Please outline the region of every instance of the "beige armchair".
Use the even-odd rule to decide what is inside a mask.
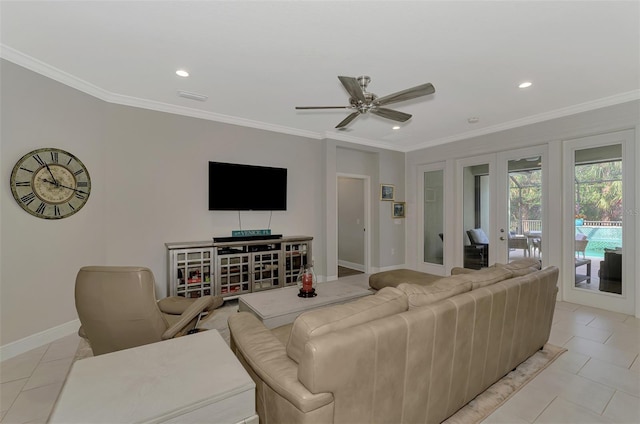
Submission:
[[[155,280],[151,269],[140,267],[105,266],[88,266],[80,269],[76,277],[75,292],[75,304],[81,324],[79,334],[87,339],[95,355],[102,354],[160,341],[183,335],[194,329],[199,323],[201,315],[206,314],[207,319],[213,315],[213,310],[224,303],[220,296],[208,296],[192,299],[180,297],[167,297],[157,302],[155,294]]]

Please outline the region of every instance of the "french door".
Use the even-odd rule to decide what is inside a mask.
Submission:
[[[545,238],[548,207],[546,183],[547,179],[547,146],[537,146],[530,148],[511,150],[493,154],[461,159],[457,161],[457,194],[455,240],[456,262],[468,268],[478,269],[489,266],[496,262],[505,263],[518,258],[527,257],[534,257],[542,261],[549,252],[549,241]]]

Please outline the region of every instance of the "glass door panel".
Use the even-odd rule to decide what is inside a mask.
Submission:
[[[444,170],[439,170],[427,171],[423,172],[424,199],[423,206],[423,241],[424,245],[423,260],[426,263],[444,265]]]
[[[563,190],[566,195],[563,200],[563,263],[562,276],[564,301],[591,306],[632,315],[636,314],[636,281],[637,211],[636,194],[638,178],[633,163],[636,153],[636,135],[633,129],[584,137],[563,142],[564,161]]]
[[[623,206],[623,167],[622,144],[611,145],[574,150],[574,181],[575,243],[575,287],[600,292],[617,295],[622,295],[623,243],[622,234],[624,221]]]
[[[491,195],[490,163],[481,163],[483,164],[470,165],[462,168],[462,221],[463,235],[462,233],[464,268],[478,269],[489,266],[489,236],[492,232],[490,231]]]
[[[512,159],[507,162],[508,193],[507,202],[509,224],[507,237],[508,243],[508,261],[525,257],[542,257],[542,156],[532,156],[520,159]]]
[[[546,145],[501,152],[497,154],[497,189],[498,193],[496,212],[499,239],[496,244],[496,256],[498,262],[508,262],[522,258],[531,257],[542,261],[545,255],[557,254],[560,252],[546,252],[546,246],[551,246],[544,236],[549,230],[544,225],[548,207],[546,203],[547,194],[546,173],[546,164],[547,150]]]

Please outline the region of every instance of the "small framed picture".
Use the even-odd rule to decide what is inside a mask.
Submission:
[[[387,201],[393,201],[395,198],[395,186],[390,184],[381,184],[380,187],[380,200]]]
[[[393,202],[392,205],[392,210],[393,218],[405,218],[405,202]]]

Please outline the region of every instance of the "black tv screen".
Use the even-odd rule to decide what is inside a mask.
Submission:
[[[237,210],[272,211],[287,210],[287,169],[283,168],[216,162],[209,162],[209,210]]]

